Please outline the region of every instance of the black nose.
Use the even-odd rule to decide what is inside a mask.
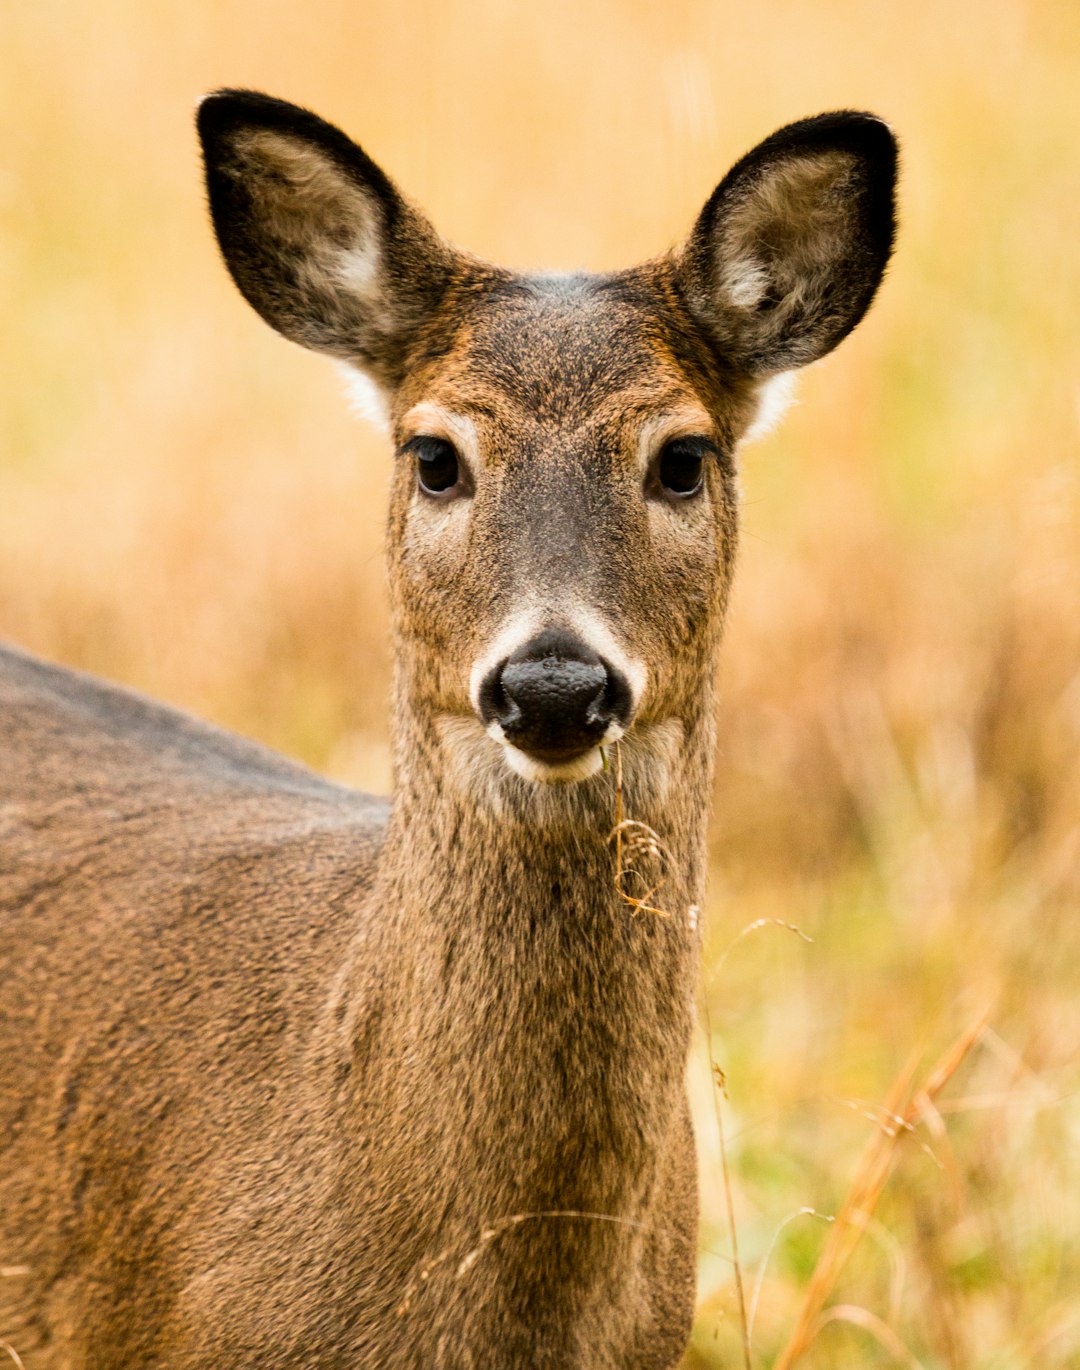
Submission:
[[[542,761],[557,763],[574,758],[599,743],[613,722],[627,726],[631,709],[631,692],[625,677],[578,639],[561,629],[549,629],[538,635],[490,671],[480,687],[480,714],[485,725],[497,722],[508,742]]]

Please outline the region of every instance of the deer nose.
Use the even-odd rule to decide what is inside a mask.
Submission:
[[[622,674],[569,632],[551,628],[536,636],[494,667],[482,682],[479,694],[480,715],[486,727],[496,723],[509,743],[539,760],[556,765],[583,754],[610,735],[614,724],[620,731],[628,725],[632,704],[631,688]]]

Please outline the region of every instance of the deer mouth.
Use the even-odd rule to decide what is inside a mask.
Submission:
[[[617,740],[623,730],[617,725],[609,726],[602,741],[585,748],[523,748],[510,740],[499,723],[493,722],[486,729],[488,737],[500,744],[507,764],[515,773],[527,780],[547,784],[573,784],[589,778],[599,772],[604,766],[604,746]]]

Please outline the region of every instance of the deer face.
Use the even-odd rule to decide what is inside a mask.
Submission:
[[[226,261],[245,296],[279,332],[346,362],[373,382],[386,406],[396,450],[389,543],[400,713],[470,766],[541,784],[586,781],[600,766],[604,746],[625,735],[670,758],[709,707],[711,671],[730,580],[735,542],[734,453],[774,379],[830,350],[863,316],[892,248],[895,147],[886,126],[867,115],[827,115],[783,130],[744,158],[714,192],[683,249],[646,266],[606,276],[518,277],[449,250],[359,148],[313,115],[254,94],[226,92],[204,101],[200,114],[212,211]]]
[[[404,386],[394,412],[397,460],[391,528],[391,578],[410,696],[430,712],[477,723],[513,770],[532,780],[576,780],[594,773],[602,747],[630,729],[682,717],[698,698],[727,584],[734,541],[730,411],[714,403],[704,377],[677,359],[677,337],[661,324],[658,292],[631,277],[491,281],[440,361]]]

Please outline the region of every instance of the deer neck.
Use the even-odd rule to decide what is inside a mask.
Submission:
[[[636,911],[615,888],[616,765],[592,782],[544,796],[545,804],[493,804],[491,794],[465,785],[448,752],[445,730],[407,714],[396,737],[397,784],[387,841],[333,1018],[349,1035],[338,1040],[352,1062],[344,1134],[357,1140],[344,1162],[350,1190],[366,1193],[383,1183],[379,1148],[393,1140],[393,1175],[379,1202],[413,1232],[398,1273],[406,1284],[434,1251],[467,1249],[477,1230],[508,1214],[613,1214],[628,1227],[547,1225],[533,1235],[538,1271],[580,1268],[582,1285],[614,1258],[607,1243],[634,1242],[664,1190],[672,1156],[687,1146],[685,1069],[692,1024],[712,728],[707,699],[694,724],[622,744],[623,817],[650,826],[665,849],[666,874],[648,908]],[[507,1261],[530,1248],[508,1245]]]
[[[397,786],[377,894],[381,935],[380,961],[401,980],[394,1011],[407,1058],[449,1071],[476,1070],[481,1060],[505,1078],[507,1059],[548,1076],[556,1058],[567,1091],[595,1089],[597,1080],[638,1090],[651,1077],[662,1098],[681,1085],[691,1023],[704,863],[704,831],[712,748],[711,714],[707,702],[690,725],[672,724],[627,740],[602,774],[582,786],[540,787],[501,774],[485,780],[455,762],[453,740],[439,724],[406,714],[397,733]],[[491,767],[506,765],[492,744]],[[621,841],[612,835],[621,816]],[[636,909],[623,894],[642,900]]]

